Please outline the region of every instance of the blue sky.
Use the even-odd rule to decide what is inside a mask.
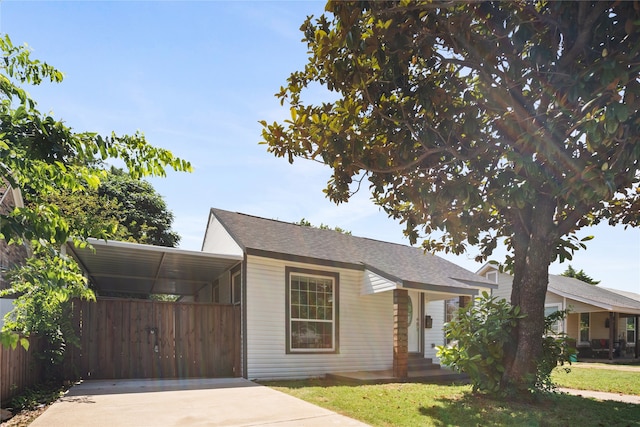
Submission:
[[[322,223],[350,230],[355,235],[406,244],[401,227],[370,202],[368,192],[362,191],[346,204],[337,206],[325,199],[322,191],[329,176],[329,169],[312,162],[296,161],[293,165],[266,152],[265,146],[259,145],[261,128],[259,120],[275,121],[286,118],[289,113],[274,96],[291,72],[302,68],[308,58],[299,28],[307,15],[320,15],[325,2],[306,1],[170,2],[79,1],[69,2],[5,1],[0,2],[0,31],[9,34],[15,44],[27,43],[33,50],[34,57],[52,64],[66,74],[62,84],[28,88],[42,112],[51,112],[77,131],[115,132],[121,134],[142,131],[150,142],[192,162],[195,169],[192,174],[170,173],[167,178],[150,180],[175,216],[174,228],[182,237],[181,248],[200,250],[210,207],[214,207],[292,222],[305,218],[315,225]],[[580,236],[595,235],[587,250],[576,254],[571,265],[602,281],[601,285],[640,293],[640,231],[603,225],[584,232]],[[471,256],[443,256],[474,272],[481,266],[471,260]],[[551,265],[551,273],[559,274],[567,268],[567,263]],[[499,262],[505,253],[501,252],[494,257]]]

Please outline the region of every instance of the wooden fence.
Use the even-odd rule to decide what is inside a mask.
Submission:
[[[0,403],[6,403],[14,396],[20,393],[27,388],[41,381],[42,370],[33,355],[38,349],[40,342],[38,338],[29,338],[29,349],[25,350],[20,344],[14,349],[4,347],[0,345]]]
[[[82,348],[71,348],[67,356],[67,378],[101,379],[130,378],[171,378],[240,376],[240,311],[239,306],[213,304],[179,303],[139,300],[111,299],[100,299],[96,302],[74,301],[74,323]]]

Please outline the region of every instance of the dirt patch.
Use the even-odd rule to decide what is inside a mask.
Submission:
[[[11,418],[1,423],[0,422],[0,427],[21,427],[28,426],[32,422],[46,410],[51,404],[42,405],[42,406],[35,409],[27,409],[20,411]]]

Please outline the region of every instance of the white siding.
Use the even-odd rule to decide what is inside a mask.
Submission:
[[[493,290],[491,294],[492,296],[509,301],[511,300],[512,285],[513,277],[507,274],[503,273],[498,273],[498,288]]]
[[[363,278],[363,271],[327,267],[249,256],[247,268],[247,375],[249,379],[277,379],[321,376],[327,373],[361,370],[391,369],[393,354],[393,316],[392,291],[373,295],[360,295]],[[307,268],[322,271],[339,273],[339,354],[286,354],[285,320],[285,266]]]
[[[435,301],[426,301],[425,307],[426,315],[431,316],[432,320],[432,328],[428,329],[425,329],[425,337],[424,341],[425,345],[425,358],[432,358],[434,363],[439,363],[439,360],[436,355],[437,349],[434,347],[444,345],[444,333],[443,328],[445,321],[444,316],[445,308],[444,310],[445,301],[441,300]]]
[[[219,254],[243,256],[243,251],[228,233],[226,230],[212,214],[210,217],[208,227],[204,239],[202,251],[205,252]]]
[[[595,312],[604,311],[605,309],[589,304],[570,299],[567,299],[566,303],[571,312],[576,313],[591,312]]]
[[[361,294],[364,295],[372,294],[381,292],[390,291],[398,287],[396,283],[389,280],[369,270],[365,270],[363,276],[363,282]]]
[[[564,299],[562,296],[549,292],[547,292],[545,296],[545,303],[546,305],[557,304],[561,304],[561,309],[564,309],[563,305],[564,303]]]

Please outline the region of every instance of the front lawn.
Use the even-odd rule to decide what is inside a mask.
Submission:
[[[601,402],[574,396],[556,395],[545,398],[534,404],[514,403],[507,400],[499,401],[471,395],[471,387],[467,385],[443,385],[408,383],[400,383],[369,385],[349,385],[332,383],[322,380],[271,382],[263,384],[307,401],[375,426],[595,426],[640,426],[640,406],[615,402]]]
[[[552,374],[552,379],[559,387],[563,387],[584,390],[591,390],[636,395],[640,395],[640,368],[629,368],[626,370],[622,370],[614,365],[583,367],[575,366],[570,366],[571,371],[567,373],[560,368],[556,368]]]

